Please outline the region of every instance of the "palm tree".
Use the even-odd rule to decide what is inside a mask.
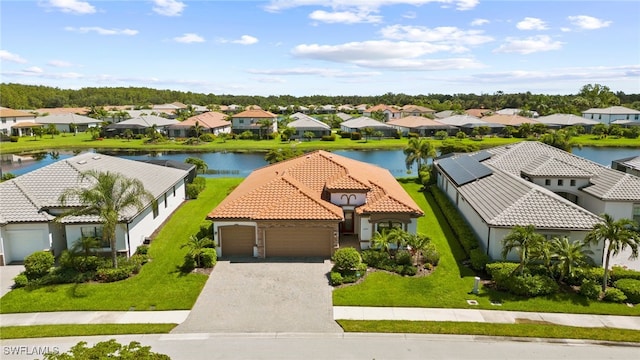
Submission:
[[[189,241],[181,246],[181,248],[188,247],[189,249],[188,254],[194,258],[197,267],[201,267],[201,257],[204,249],[210,247],[214,246],[214,242],[208,237],[199,238],[195,235],[190,235]]]
[[[204,174],[208,169],[208,164],[202,159],[193,157],[189,157],[183,162],[197,166],[196,167],[196,171]]]
[[[380,232],[376,231],[371,240],[371,247],[374,249],[387,252],[390,256],[390,243],[388,235],[390,233],[386,232]]]
[[[140,180],[128,178],[119,173],[105,172],[93,170],[80,173],[80,183],[89,183],[88,187],[79,186],[67,189],[60,195],[59,200],[63,206],[70,200],[77,200],[83,205],[79,208],[73,209],[61,215],[58,219],[72,215],[98,215],[103,225],[103,240],[108,241],[110,245],[113,267],[117,269],[116,227],[123,219],[123,212],[133,207],[140,211],[147,202],[153,201],[153,197],[144,187]]]
[[[422,253],[427,247],[430,244],[431,240],[428,236],[421,234],[409,234],[406,241],[414,258],[414,265],[418,265],[420,255],[422,255]]]
[[[51,135],[52,140],[53,139],[55,134],[56,134],[57,130],[55,124],[51,123],[47,125],[46,132]]]
[[[512,250],[516,250],[520,261],[520,264],[516,270],[520,270],[520,275],[524,275],[524,268],[529,261],[531,256],[532,249],[535,249],[540,243],[546,240],[541,234],[535,232],[535,228],[532,224],[525,226],[515,226],[511,233],[503,238],[502,243],[503,243],[502,256],[504,259]]]
[[[410,138],[407,147],[403,151],[406,156],[405,161],[408,170],[410,170],[414,163],[418,163],[416,164],[419,170],[423,162],[426,163],[428,159],[433,157],[437,154],[435,148],[428,139],[420,138]]]
[[[603,221],[595,225],[585,238],[584,242],[588,244],[598,244],[602,242],[605,248],[605,257],[604,272],[602,286],[602,290],[605,291],[607,286],[609,275],[609,268],[610,260],[612,255],[617,255],[628,247],[631,249],[631,254],[630,259],[637,259],[640,245],[640,235],[634,230],[635,222],[626,218],[615,220],[608,214],[602,214]]]
[[[128,139],[129,142],[133,136],[133,132],[132,129],[128,128],[123,131],[123,136]]]
[[[266,119],[262,119],[257,122],[259,126],[260,135],[260,139],[264,138],[263,137],[263,131],[268,129],[273,126],[273,121],[274,120],[265,118]]]
[[[85,259],[91,255],[95,249],[100,248],[100,242],[97,238],[84,236],[79,238],[73,243],[71,248],[71,252],[75,254],[82,253],[84,254]]]
[[[200,136],[203,130],[203,126],[201,125],[200,125],[199,121],[196,121],[192,128],[191,128],[194,132],[196,136],[196,139],[199,141]]]
[[[586,256],[594,253],[589,249],[585,243],[578,241],[569,242],[569,238],[565,237],[560,238],[556,237],[551,240],[554,258],[558,261],[556,265],[559,270],[560,276],[558,280],[561,283],[565,277],[573,276],[576,268],[588,264],[590,260],[590,258]]]

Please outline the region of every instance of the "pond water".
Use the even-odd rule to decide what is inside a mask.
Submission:
[[[265,153],[245,153],[223,152],[190,153],[176,152],[152,153],[141,153],[102,151],[100,152],[133,160],[156,159],[174,160],[182,162],[189,157],[196,157],[205,161],[210,169],[218,173],[205,175],[211,177],[246,177],[255,169],[268,164],[264,159]],[[395,177],[402,177],[408,175],[405,165],[405,156],[402,150],[337,150],[333,153],[372,164],[388,169]],[[74,156],[74,152],[64,151],[46,153],[36,160],[10,161],[3,157],[1,165],[3,172],[10,172],[16,175],[21,175],[52,163],[56,161]],[[613,160],[634,156],[640,156],[640,149],[626,148],[606,148],[585,147],[573,149],[573,153],[608,167]],[[411,174],[416,175],[415,164]]]

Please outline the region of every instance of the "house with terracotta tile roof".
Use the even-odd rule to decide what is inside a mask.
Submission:
[[[415,116],[430,116],[435,114],[436,112],[435,110],[422,106],[409,104],[402,107],[401,108],[402,117]]]
[[[640,222],[640,177],[608,168],[596,163],[537,141],[524,141],[519,143],[497,147],[473,153],[446,156],[434,160],[437,186],[444,191],[466,219],[480,241],[482,249],[493,259],[501,259],[502,240],[517,225],[533,225],[538,232],[549,238],[566,236],[571,240],[582,240],[595,224],[601,222],[600,214],[607,213],[616,219],[627,218]],[[630,260],[628,251],[612,259],[612,263],[640,270],[640,260]],[[592,247],[595,262],[602,265],[603,248],[602,244]],[[508,258],[515,261],[515,253]]]
[[[403,115],[401,110],[395,107],[382,104],[381,104],[367,108],[363,113],[363,116],[370,117],[374,117],[374,113],[380,112],[384,114],[384,119],[381,120],[385,122],[395,119],[401,118]]]
[[[224,133],[231,133],[231,122],[227,120],[228,115],[215,111],[209,111],[199,115],[193,116],[181,122],[168,126],[167,129],[169,136],[181,138],[195,136],[194,127],[197,122],[202,128],[202,133],[217,135]]]
[[[484,116],[491,115],[493,112],[493,110],[484,108],[472,108],[474,109],[469,109],[465,110],[465,113],[471,116],[478,117],[476,118],[481,118]]]
[[[214,222],[214,236],[220,256],[250,256],[265,258],[286,256],[305,257],[309,256],[328,258],[341,246],[341,242],[346,236],[359,242],[361,248],[368,248],[374,232],[396,226],[411,233],[416,233],[418,218],[424,215],[421,209],[404,190],[388,170],[328,152],[320,150],[255,170],[207,216]]]
[[[525,123],[530,124],[535,124],[539,123],[539,122],[531,118],[524,117],[516,114],[496,114],[491,115],[482,117],[482,121],[495,124],[499,124],[505,126],[510,126],[517,127]]]
[[[446,124],[421,116],[407,116],[402,118],[389,121],[387,124],[392,126],[398,130],[401,131],[403,136],[407,136],[410,133],[416,133],[422,136],[432,136],[439,131],[447,131],[447,133],[451,135],[457,132],[457,127]]]
[[[97,215],[68,216],[58,220],[58,215],[82,205],[75,197],[63,205],[59,200],[60,195],[67,189],[91,186],[91,179],[81,179],[81,173],[90,170],[115,172],[141,181],[144,187],[153,197],[153,201],[146,201],[141,212],[134,208],[126,208],[119,215],[119,225],[116,232],[116,241],[117,251],[122,254],[131,255],[186,199],[186,181],[195,166],[183,167],[164,166],[93,153],[84,153],[73,157],[62,160],[4,182],[0,183],[0,256],[0,265],[23,261],[25,257],[37,251],[47,250],[58,256],[62,251],[71,247],[76,240],[90,236],[100,238],[102,234],[102,223]],[[107,252],[111,249],[109,243],[103,243],[101,251]]]
[[[35,127],[41,127],[42,125],[35,122],[36,115],[28,112],[2,107],[0,107],[0,133],[7,135],[19,136],[31,134],[31,129]]]
[[[254,133],[254,135],[260,135],[264,136],[278,131],[277,122],[277,115],[261,109],[249,109],[232,115],[232,132],[236,134],[240,134],[246,131],[250,131]],[[262,122],[266,120],[272,124],[268,127],[263,127]]]

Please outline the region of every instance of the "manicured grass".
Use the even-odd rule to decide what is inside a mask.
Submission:
[[[86,336],[101,335],[138,334],[153,334],[168,333],[178,324],[101,324],[69,325],[45,325],[0,327],[0,339],[36,338],[47,337]]]
[[[471,335],[522,337],[529,337],[555,339],[579,339],[603,341],[628,342],[640,342],[640,332],[636,330],[605,328],[583,328],[557,325],[535,324],[504,324],[461,322],[438,322],[416,321],[365,321],[339,320],[338,322],[346,332],[407,333],[438,334]]]
[[[532,298],[524,298],[482,287],[478,295],[470,294],[476,274],[469,268],[461,264],[465,256],[463,252],[430,194],[417,191],[421,186],[413,182],[404,181],[403,186],[425,213],[425,216],[418,221],[418,232],[428,235],[441,254],[440,262],[435,271],[428,276],[415,278],[401,276],[384,272],[376,272],[368,274],[364,281],[356,285],[339,288],[333,291],[333,303],[337,306],[382,306],[405,307],[462,308],[474,308],[527,311],[628,315],[640,315],[640,305],[631,308],[623,304],[616,304],[589,300],[577,294],[560,294],[552,296]],[[466,299],[478,300],[479,305],[473,306],[467,304]],[[503,303],[501,307],[491,306],[491,301]]]
[[[198,199],[185,202],[166,223],[152,243],[149,251],[152,261],[144,265],[140,273],[126,280],[112,283],[92,283],[70,284],[47,286],[31,290],[26,288],[15,289],[1,298],[0,313],[99,310],[160,310],[191,309],[207,279],[206,275],[192,273],[184,275],[178,268],[182,263],[187,250],[179,247],[188,241],[189,236],[196,233],[205,217],[228,193],[230,189],[240,183],[241,179],[219,178],[221,179],[207,179],[207,187]]]

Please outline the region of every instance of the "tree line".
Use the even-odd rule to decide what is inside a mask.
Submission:
[[[264,109],[277,111],[277,107],[300,106],[340,105],[347,104],[355,105],[364,104],[372,105],[381,104],[403,106],[409,104],[424,106],[437,111],[482,108],[491,109],[516,108],[538,112],[541,116],[556,113],[570,113],[577,114],[589,108],[621,105],[640,110],[640,94],[626,94],[620,91],[614,93],[609,87],[598,84],[586,84],[574,95],[553,95],[525,93],[506,93],[499,91],[492,94],[426,94],[414,95],[389,93],[375,96],[332,96],[318,95],[297,97],[289,95],[253,96],[248,95],[206,94],[188,91],[164,90],[141,87],[87,87],[79,89],[61,89],[56,87],[10,83],[1,83],[0,88],[0,106],[16,109],[31,109],[65,107],[111,106],[130,105],[142,109],[154,104],[172,103],[177,101],[185,104],[212,105],[238,105],[242,106],[257,105]]]

